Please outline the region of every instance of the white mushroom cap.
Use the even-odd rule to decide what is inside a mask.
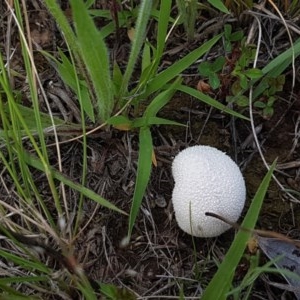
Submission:
[[[245,183],[241,172],[238,166],[231,158],[221,151],[215,148],[208,146],[194,146],[181,151],[175,158],[172,165],[172,171],[175,182],[172,198],[175,213],[175,217],[180,228],[187,233],[191,234],[198,237],[213,237],[221,234],[230,228],[231,226],[213,217],[205,216],[205,212],[211,212],[219,215],[235,223],[242,212],[245,203],[246,193]]]

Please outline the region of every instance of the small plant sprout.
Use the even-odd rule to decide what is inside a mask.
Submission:
[[[237,221],[243,209],[246,195],[246,191],[244,179],[240,170],[236,163],[227,155],[218,149],[208,146],[194,146],[186,149],[179,153],[175,158],[173,162],[172,169],[175,185],[172,196],[172,200],[175,213],[175,217],[180,228],[187,233],[197,237],[214,237],[221,234],[230,228],[230,225],[216,219],[205,216],[205,212],[213,212],[233,222]]]
[[[209,83],[212,89],[216,89],[219,88],[220,84],[220,80],[218,74],[222,70],[224,66],[226,61],[225,57],[221,56],[220,56],[213,62],[207,62],[205,61],[200,64],[198,69],[201,76],[208,77],[209,81]]]

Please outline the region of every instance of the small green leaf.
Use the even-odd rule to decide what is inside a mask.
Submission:
[[[233,33],[232,33],[229,38],[231,42],[232,40],[232,42],[235,41],[241,41],[243,39],[244,35],[243,31],[238,31]]]
[[[242,107],[247,107],[249,104],[249,98],[244,95],[242,95],[238,97],[236,101],[236,104]]]
[[[255,101],[253,105],[255,106],[253,107],[260,108],[265,108],[266,106],[266,104],[264,102],[260,101]]]
[[[265,117],[269,118],[273,116],[274,112],[274,108],[272,107],[267,106],[263,109],[263,113],[264,117]]]
[[[248,87],[248,81],[246,76],[242,74],[239,75],[240,81],[240,86],[243,88],[241,89],[245,89],[245,91]]]
[[[212,64],[212,71],[214,72],[218,72],[222,70],[225,64],[226,60],[224,56],[219,56]]]
[[[278,76],[276,82],[278,83],[276,84],[283,85],[285,84],[285,76],[286,75],[282,74]]]
[[[244,68],[248,67],[249,63],[249,57],[245,51],[240,57],[238,61],[238,63],[241,69],[246,69]]]
[[[224,42],[224,49],[226,53],[231,53],[232,51],[232,46],[230,41],[226,40]]]
[[[211,88],[215,90],[216,89],[220,86],[220,81],[218,75],[216,73],[212,73],[209,77],[209,83],[211,87]]]
[[[205,61],[200,64],[198,68],[200,75],[207,77],[213,72],[212,68],[212,64],[208,62]]]
[[[240,72],[241,74],[242,69],[240,65],[236,65],[232,73],[232,75],[237,76],[239,76]]]
[[[246,70],[244,74],[249,78],[252,79],[257,79],[262,77],[263,76],[263,72],[259,69],[255,68],[250,69]]]
[[[230,38],[232,30],[232,26],[229,24],[225,24],[224,27],[224,34],[225,40],[226,38],[229,42],[230,40]]]
[[[273,105],[276,100],[277,99],[273,96],[269,97],[269,98],[267,102],[267,106],[273,106]]]
[[[238,79],[235,81],[234,82],[231,87],[231,93],[235,96],[239,94],[240,93],[242,89],[240,85],[240,80]]]
[[[230,13],[228,9],[226,7],[221,0],[208,0],[209,3],[216,8],[221,12],[226,13],[224,14],[228,14]]]

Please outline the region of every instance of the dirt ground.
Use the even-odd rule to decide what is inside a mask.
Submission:
[[[139,295],[138,299],[175,299],[182,288],[187,299],[196,299],[209,282],[217,269],[216,262],[222,261],[234,237],[234,230],[230,230],[217,238],[207,239],[193,238],[181,231],[176,223],[171,202],[172,191],[174,184],[171,172],[172,160],[179,151],[189,146],[200,144],[213,146],[229,154],[239,165],[245,178],[247,189],[247,200],[242,219],[262,179],[267,171],[254,145],[249,122],[233,118],[224,113],[211,108],[190,97],[177,92],[173,99],[158,115],[188,125],[187,127],[153,126],[152,131],[158,165],[153,168],[151,178],[129,245],[122,244],[127,232],[128,218],[98,206],[94,201],[85,200],[82,226],[88,223],[75,242],[74,253],[88,276],[93,279],[123,287]],[[134,189],[138,152],[138,133],[133,131],[125,132],[109,129],[96,134],[88,138],[88,159],[89,169],[87,183],[89,187],[125,211],[129,212]],[[300,154],[297,133],[299,138],[300,104],[300,91],[298,81],[296,88],[292,91],[290,84],[286,84],[283,92],[279,96],[274,108],[275,112],[271,119],[264,119],[256,113],[255,124],[260,128],[258,136],[266,161],[271,164],[277,157],[279,166],[274,174],[283,186],[300,192],[299,160]],[[290,201],[276,183],[272,181],[256,227],[281,233],[298,239],[300,224],[299,204]],[[29,19],[34,42],[45,50],[55,53],[58,47],[64,47],[63,42],[57,28],[39,1],[33,1],[29,6]],[[82,146],[79,140],[61,146],[64,173],[75,181],[80,181],[82,169]],[[39,53],[35,50],[35,60],[46,90],[50,83],[68,92],[69,96],[73,96],[61,81],[55,71]],[[271,287],[265,278],[260,278],[255,282],[251,299],[280,299],[281,295],[287,299],[293,299],[293,294]],[[243,259],[236,272],[234,281],[237,286],[248,270],[248,261]],[[15,88],[22,90],[22,100],[24,105],[29,104],[27,88],[25,82],[15,81]],[[192,72],[184,77],[185,84],[195,87],[200,77]],[[71,209],[76,207],[78,195],[75,191],[67,190]],[[37,182],[41,190],[45,189],[46,176],[36,171]],[[11,36],[12,44],[16,46],[16,51],[20,51],[17,35],[17,28],[13,27]],[[22,73],[23,69],[20,56],[16,55],[12,67]],[[5,41],[5,23],[1,28],[2,36],[0,40],[1,51],[4,51]],[[271,280],[283,282],[281,278],[275,275],[267,277]],[[49,148],[55,167],[55,149]],[[120,49],[120,60],[124,59],[121,49],[129,45],[127,41]],[[44,193],[50,204],[51,195],[45,190]],[[53,108],[58,115],[62,112],[53,104]],[[262,263],[267,262],[263,254],[261,258]],[[1,189],[1,194],[5,196],[6,191]],[[63,1],[67,12],[69,6]],[[174,39],[174,45],[181,42]],[[288,76],[286,82],[290,81]]]
[[[110,282],[113,277],[113,282],[126,285],[143,297],[159,295],[178,295],[180,287],[184,286],[185,296],[196,296],[212,277],[216,269],[214,259],[221,261],[233,240],[234,230],[230,230],[218,238],[210,239],[194,238],[196,254],[194,250],[192,238],[179,229],[174,218],[171,202],[173,183],[171,172],[171,163],[174,156],[179,150],[196,143],[214,146],[228,153],[233,157],[237,156],[247,184],[247,199],[245,213],[266,171],[261,159],[255,149],[250,147],[241,151],[241,146],[250,133],[247,121],[235,120],[237,140],[237,148],[232,143],[232,131],[229,125],[231,121],[229,117],[217,111],[212,111],[206,124],[205,120],[209,109],[183,95],[178,95],[166,109],[162,111],[162,115],[172,113],[173,119],[190,125],[188,129],[176,128],[153,128],[158,166],[153,169],[151,182],[149,186],[135,227],[130,245],[124,249],[121,245],[122,239],[126,236],[127,218],[107,212],[97,214],[99,219],[93,220],[91,227],[93,238],[86,234],[87,240],[80,240],[79,245],[90,245],[88,254],[85,248],[78,247],[78,254],[82,250],[88,263],[91,262],[92,266],[87,268],[87,272],[94,278]],[[115,199],[118,206],[128,212],[133,190],[134,175],[131,171],[136,163],[136,152],[132,152],[132,168],[126,169],[128,148],[121,140],[130,141],[134,148],[136,136],[133,132],[118,137],[114,145],[124,150],[109,148],[108,153],[113,153],[113,160],[107,159],[104,166],[108,173],[117,165],[116,178],[110,173],[110,181],[104,194],[110,200]],[[291,107],[282,121],[278,123],[283,107],[278,107],[276,115],[269,121],[263,121],[263,128],[259,135],[261,141],[265,140],[263,147],[266,160],[270,163],[277,157],[279,164],[295,161],[300,157],[298,152],[289,157],[293,139],[288,133],[294,130],[295,108]],[[257,227],[282,233],[295,238],[299,235],[299,221],[297,205],[285,200],[276,183],[272,182],[263,206]],[[284,169],[284,174],[276,173],[280,181],[286,185],[290,182],[297,185],[297,168]],[[268,285],[259,279],[255,285],[252,299],[262,299],[268,289]],[[237,282],[244,276],[248,266],[242,264],[236,275]],[[269,292],[276,299],[278,291],[273,289]],[[98,178],[99,174],[91,173],[89,176]],[[105,151],[100,146],[99,153]],[[103,180],[108,180],[105,174]],[[125,178],[123,185],[119,184]],[[270,136],[270,129],[274,129]],[[196,281],[200,275],[200,282]]]

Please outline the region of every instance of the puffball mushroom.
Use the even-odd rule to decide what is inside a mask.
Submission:
[[[221,151],[213,147],[207,146],[193,146],[181,151],[175,158],[172,165],[172,171],[175,183],[172,198],[173,205],[175,213],[175,217],[180,228],[187,233],[197,237],[214,237],[221,234],[230,228],[230,225],[220,220],[205,215],[206,212],[211,212],[219,215],[232,222],[236,222],[240,215],[244,206],[246,195],[246,191],[244,179],[240,170],[236,163],[227,155]]]

